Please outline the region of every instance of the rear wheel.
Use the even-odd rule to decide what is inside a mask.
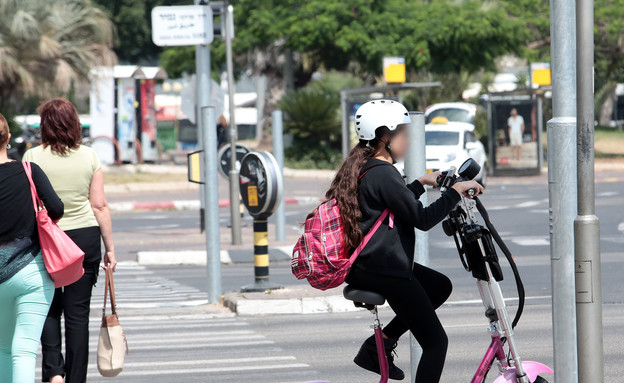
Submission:
[[[540,376],[538,376],[534,382],[535,383],[548,383],[548,381]]]

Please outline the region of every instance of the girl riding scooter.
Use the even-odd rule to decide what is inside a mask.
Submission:
[[[407,185],[393,163],[404,156],[409,145],[406,126],[411,121],[408,112],[399,102],[388,100],[375,100],[363,104],[357,111],[355,117],[355,127],[359,142],[343,163],[326,194],[327,200],[335,198],[340,209],[346,244],[352,252],[387,207],[394,216],[394,224],[390,226],[388,217],[355,261],[346,281],[355,288],[377,292],[385,297],[396,316],[383,330],[384,341],[390,367],[390,379],[403,380],[405,375],[393,362],[393,352],[400,337],[409,329],[424,350],[416,375],[416,383],[439,383],[445,360],[448,343],[446,334],[435,312],[450,295],[452,288],[450,280],[442,274],[424,266],[414,263],[415,228],[427,231],[443,220],[460,199],[460,194],[467,195],[468,189],[475,189],[477,194],[481,194],[484,188],[475,181],[458,182],[428,207],[424,207],[418,199],[425,191],[424,185],[435,186],[439,172],[426,175]],[[363,344],[353,362],[361,367],[379,374],[380,370],[374,337],[369,337]]]

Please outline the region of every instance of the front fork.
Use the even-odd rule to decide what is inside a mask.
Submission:
[[[495,349],[497,359],[501,362],[501,369],[503,370],[509,367],[515,367],[516,371],[517,383],[531,383],[523,368],[522,361],[515,342],[511,320],[507,311],[505,302],[499,284],[493,277],[488,263],[485,263],[489,280],[487,281],[478,280],[477,283],[482,300],[487,312],[493,310],[497,316],[491,319],[492,344],[488,350],[488,353],[494,347],[501,351],[504,358],[500,359],[499,352]],[[501,336],[504,336],[509,348],[511,366],[508,365],[507,360],[504,354]],[[489,360],[493,361],[493,357]]]

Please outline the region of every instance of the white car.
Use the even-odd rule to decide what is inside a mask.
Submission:
[[[447,103],[439,103],[431,105],[425,110],[425,119],[427,124],[437,117],[443,117],[452,122],[462,122],[474,124],[476,112],[478,107],[474,104],[462,102],[449,102]]]
[[[463,162],[469,158],[473,158],[481,167],[481,171],[475,179],[480,183],[485,186],[487,179],[487,171],[486,167],[487,157],[485,149],[483,145],[476,137],[474,133],[475,128],[473,124],[462,122],[450,122],[444,117],[435,117],[430,123],[425,125],[426,155],[426,162],[427,172],[444,171],[453,166],[458,169]],[[403,162],[396,165],[399,170],[403,173]]]

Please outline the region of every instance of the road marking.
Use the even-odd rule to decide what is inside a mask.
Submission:
[[[202,343],[200,348],[215,348],[238,347],[252,346],[269,345],[274,345],[276,342],[269,340],[252,340],[248,341],[230,342],[208,343]],[[200,345],[194,344],[186,344],[186,342],[183,344],[176,344],[168,345],[162,351],[169,354],[169,351],[183,349],[196,348]],[[152,345],[132,346],[132,342],[131,338],[128,340],[131,350],[136,351],[145,351],[149,350],[152,351],[156,349],[159,350],[157,346]],[[180,343],[179,339],[177,343]]]
[[[307,364],[299,363],[294,364],[257,365],[251,366],[243,366],[221,367],[211,368],[189,369],[165,370],[160,369],[148,371],[130,371],[124,370],[123,376],[136,376],[159,375],[197,374],[202,373],[233,372],[252,371],[269,370],[306,368],[311,367]]]
[[[533,207],[538,205],[543,202],[541,201],[528,201],[521,203],[514,206],[514,208],[524,208]]]
[[[476,299],[472,300],[467,300],[453,301],[445,302],[444,305],[453,305],[476,304],[481,304],[483,303],[481,299]],[[532,300],[547,299],[551,299],[552,297],[551,295],[547,295],[545,296],[535,296],[525,297],[525,300]],[[504,301],[507,302],[514,301],[518,301],[519,297],[511,297],[509,298],[504,298]]]
[[[624,232],[624,222],[623,222],[619,224],[618,227],[618,231],[623,232]]]
[[[549,246],[550,242],[548,237],[514,237],[510,239],[514,243],[520,246]]]
[[[250,363],[267,362],[276,362],[295,361],[297,357],[291,356],[276,356],[274,357],[237,358],[221,359],[188,360],[153,362],[129,362],[124,364],[124,368],[145,367],[184,366],[222,364]],[[93,369],[98,367],[96,364],[89,364],[89,368]]]
[[[609,192],[605,192],[597,193],[596,197],[609,197],[618,195],[621,193],[614,191],[607,191]]]

